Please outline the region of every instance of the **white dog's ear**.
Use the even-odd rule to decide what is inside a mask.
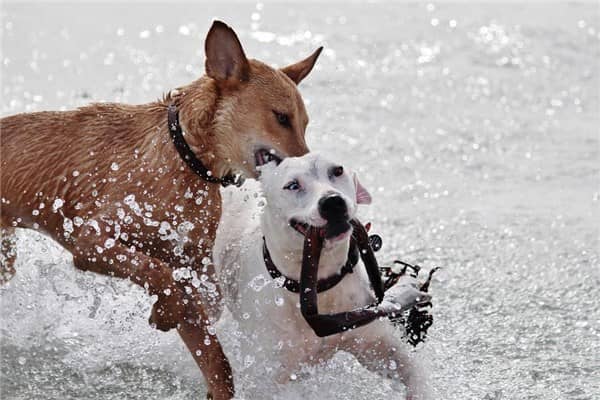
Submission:
[[[353,179],[355,187],[356,195],[356,200],[357,204],[371,204],[372,200],[372,198],[370,194],[367,190],[360,182],[358,178],[356,173],[353,173]]]

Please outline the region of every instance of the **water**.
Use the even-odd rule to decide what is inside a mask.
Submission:
[[[431,381],[439,399],[596,399],[600,392],[600,314],[598,142],[600,121],[600,17],[597,4],[370,4],[234,5],[188,4],[68,4],[2,4],[2,114],[72,107],[99,100],[139,103],[158,98],[162,92],[195,79],[203,70],[203,37],[213,17],[223,18],[236,28],[248,55],[281,66],[301,58],[321,44],[327,47],[315,70],[301,86],[311,118],[307,137],[312,148],[331,155],[360,171],[363,183],[373,191],[375,202],[364,215],[384,237],[383,262],[398,258],[444,268],[434,280],[435,320],[428,343],[417,351],[430,364]],[[70,256],[45,238],[30,232],[19,232],[17,276],[1,290],[1,398],[172,399],[200,398],[205,393],[197,368],[175,334],[153,331],[146,322],[151,302],[140,290],[126,283],[74,270]],[[220,334],[232,361],[241,398],[397,399],[386,382],[369,373],[344,353],[285,387],[272,387],[256,377],[261,368],[240,351],[234,325],[228,321]]]

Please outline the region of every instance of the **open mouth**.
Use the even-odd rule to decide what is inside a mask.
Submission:
[[[317,227],[319,234],[326,239],[332,241],[340,240],[346,237],[346,234],[348,234],[352,228],[348,221],[344,220],[340,220],[333,223],[329,222],[325,225],[321,227]],[[307,236],[310,230],[311,226],[307,223],[299,221],[295,219],[291,219],[289,222],[289,225],[303,236]]]
[[[308,232],[310,226],[306,223],[301,222],[295,219],[291,219],[289,223],[290,226],[302,235],[305,236]],[[323,229],[324,231],[324,228],[320,228]]]
[[[276,155],[273,149],[269,150],[264,148],[261,148],[255,152],[255,162],[257,167],[264,165],[274,160],[278,166],[281,163],[282,159]]]

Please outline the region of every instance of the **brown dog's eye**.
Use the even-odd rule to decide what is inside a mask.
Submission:
[[[274,115],[275,115],[277,120],[280,125],[287,128],[291,127],[291,125],[289,117],[287,114],[283,113],[273,110]]]
[[[342,166],[337,166],[332,168],[331,173],[334,177],[340,177],[342,174],[343,176],[344,171]]]

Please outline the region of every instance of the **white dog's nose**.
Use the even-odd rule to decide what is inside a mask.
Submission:
[[[337,221],[349,218],[348,217],[348,210],[347,205],[345,201],[339,194],[332,193],[323,197],[319,200],[318,207],[319,213],[321,217],[328,221]]]

